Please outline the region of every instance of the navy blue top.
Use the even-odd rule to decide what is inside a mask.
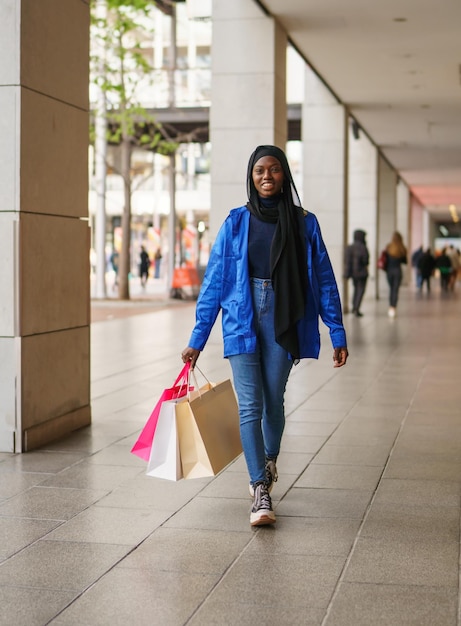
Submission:
[[[267,279],[271,279],[271,272],[270,255],[271,245],[277,224],[269,222],[261,221],[251,214],[249,231],[248,250],[249,276],[254,278]]]

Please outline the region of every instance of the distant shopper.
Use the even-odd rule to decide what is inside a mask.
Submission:
[[[353,234],[353,243],[348,246],[345,251],[344,268],[345,273],[343,277],[352,279],[353,284],[352,313],[359,318],[364,314],[360,310],[361,303],[364,295],[368,277],[369,252],[366,243],[366,232],[362,230],[355,230]]]
[[[450,258],[447,252],[447,247],[444,247],[440,255],[436,259],[436,266],[440,273],[440,284],[442,292],[447,292],[449,288],[450,281],[452,270],[452,263]]]
[[[157,279],[161,278],[160,277],[160,272],[162,256],[161,249],[157,248],[154,259],[154,277]]]
[[[118,285],[118,281],[119,261],[119,252],[115,249],[114,249],[111,255],[110,260],[115,276],[113,287],[114,291]]]
[[[455,249],[453,245],[451,245],[447,248],[447,252],[446,252],[450,259],[452,267],[452,273],[451,271],[448,287],[451,291],[454,291],[456,284],[458,276],[460,265],[460,261],[459,250]]]
[[[423,247],[422,245],[414,251],[411,258],[412,267],[414,268],[415,272],[415,280],[417,289],[421,289],[422,280],[421,275],[419,268],[419,262],[424,253]]]
[[[402,236],[399,232],[395,231],[392,236],[391,242],[386,246],[386,250],[388,257],[386,273],[389,286],[389,307],[388,314],[391,318],[395,317],[398,300],[399,291],[402,279],[402,264],[407,264],[407,250],[403,242]]]
[[[419,290],[422,293],[424,285],[426,283],[427,293],[430,293],[431,289],[431,285],[430,282],[436,265],[434,256],[432,255],[430,247],[419,257],[418,263],[418,268],[421,279],[420,283]]]
[[[147,252],[144,246],[141,246],[140,259],[140,271],[141,287],[145,288],[148,278],[149,269],[150,265],[150,260]]]

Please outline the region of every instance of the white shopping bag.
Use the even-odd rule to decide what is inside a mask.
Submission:
[[[176,481],[180,480],[183,476],[180,453],[175,410],[177,400],[170,400],[162,403],[154,436],[147,469],[146,473],[148,476],[161,478]]]

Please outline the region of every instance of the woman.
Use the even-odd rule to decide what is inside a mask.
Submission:
[[[339,295],[334,275],[317,220],[313,214],[303,211],[285,154],[279,147],[258,146],[249,159],[247,178],[248,203],[231,211],[221,228],[212,249],[196,308],[196,323],[188,346],[182,353],[183,362],[191,361],[193,368],[208,338],[218,314],[222,309],[222,325],[225,357],[229,358],[239,405],[241,441],[250,478],[250,493],[254,499],[249,520],[252,526],[275,523],[275,518],[269,493],[277,477],[276,463],[285,422],[284,407],[284,394],[291,367],[302,358],[318,358],[320,347],[318,320],[319,315],[329,328],[333,349],[334,368],[344,366],[348,356]]]
[[[389,317],[394,318],[396,314],[399,290],[402,279],[402,272],[401,265],[407,263],[407,250],[403,243],[402,236],[398,231],[393,233],[391,241],[386,247],[387,257],[387,266],[386,271],[389,288],[389,308],[388,313]]]

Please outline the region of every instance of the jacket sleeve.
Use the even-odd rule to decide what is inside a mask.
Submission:
[[[212,248],[197,302],[196,309],[196,322],[189,341],[189,346],[201,351],[203,350],[216,320],[221,308],[221,297],[223,269],[223,259],[225,243],[225,236],[228,220],[226,220],[221,227]]]
[[[314,220],[311,236],[312,254],[312,269],[317,279],[319,292],[319,313],[323,322],[329,329],[331,342],[334,348],[343,347],[347,347],[346,335],[342,320],[342,308],[338,288],[329,256],[324,242],[322,236],[319,224],[315,216],[312,213],[310,218]]]

